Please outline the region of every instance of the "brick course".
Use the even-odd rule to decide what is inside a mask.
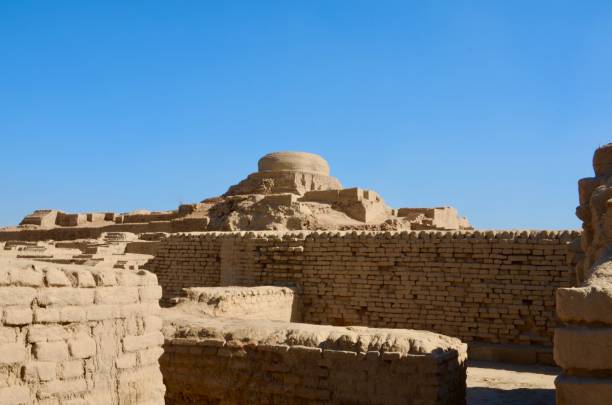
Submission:
[[[303,321],[307,323],[421,329],[458,337],[464,341],[551,346],[554,327],[557,323],[555,315],[555,288],[573,286],[575,277],[571,260],[573,253],[572,243],[580,234],[574,231],[471,231],[449,232],[418,231],[412,232],[286,232],[189,233],[172,236],[163,242],[155,257],[145,267],[156,273],[163,288],[164,301],[180,295],[182,288],[197,286],[240,285],[293,285],[301,292]]]

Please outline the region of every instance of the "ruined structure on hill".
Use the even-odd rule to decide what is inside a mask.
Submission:
[[[453,207],[391,209],[375,191],[358,188],[343,188],[339,180],[331,176],[328,163],[318,155],[300,152],[280,152],[268,154],[258,161],[258,171],[227,190],[222,196],[205,199],[201,203],[181,205],[176,211],[151,212],[144,210],[121,214],[109,212],[103,213],[79,213],[69,214],[55,210],[38,210],[25,217],[17,228],[9,228],[0,233],[0,239],[56,239],[96,238],[103,232],[160,232],[270,230],[392,230],[428,229],[449,230],[471,229],[467,219],[459,216]]]

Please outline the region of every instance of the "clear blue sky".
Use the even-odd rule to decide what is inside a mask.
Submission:
[[[127,211],[139,208],[166,209],[219,194],[257,168],[256,160],[268,151],[301,150],[323,154],[344,185],[375,189],[394,207],[453,205],[479,228],[576,228],[577,180],[592,174],[591,159],[594,148],[612,140],[612,3],[608,1],[243,1],[1,1],[0,6],[0,225],[16,224],[27,212],[45,207],[74,211]]]

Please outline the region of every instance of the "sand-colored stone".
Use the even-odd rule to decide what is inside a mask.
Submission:
[[[152,212],[144,209],[125,213],[66,213],[54,210],[40,210],[26,216],[19,226],[0,230],[0,240],[39,240],[98,239],[103,232],[131,232],[135,233],[158,232],[267,230],[398,230],[421,229],[456,230],[472,228],[466,218],[459,216],[456,210],[450,207],[407,209],[394,209],[388,206],[376,191],[356,187],[344,188],[338,179],[330,175],[330,165],[321,156],[304,152],[276,152],[265,155],[258,161],[258,171],[250,174],[237,184],[232,186],[221,196],[209,198],[195,204],[182,204],[175,210]]]
[[[576,214],[583,222],[582,246],[584,253],[577,267],[577,279],[582,285],[576,288],[558,290],[556,295],[557,314],[567,325],[556,329],[554,352],[555,360],[565,371],[556,381],[558,405],[582,404],[602,405],[610,403],[612,396],[612,356],[612,169],[612,143],[597,149],[594,154],[593,163],[595,177],[579,180],[579,206],[576,210]]]
[[[265,155],[258,162],[258,172],[271,172],[288,171],[316,173],[328,176],[330,172],[329,163],[319,155],[304,152],[276,152]]]
[[[145,319],[157,316],[159,309],[158,299],[138,298],[134,306],[104,305],[94,302],[93,297],[100,290],[121,290],[128,279],[137,281],[142,289],[156,288],[156,277],[144,271],[106,270],[107,276],[115,279],[115,286],[108,286],[93,267],[78,265],[56,265],[0,256],[0,271],[9,273],[1,284],[0,305],[4,310],[0,332],[0,362],[4,370],[0,375],[0,403],[8,405],[19,404],[91,404],[144,405],[163,404],[165,389],[157,361],[145,365],[142,361],[119,369],[117,362],[123,354],[125,342],[136,338],[144,332],[140,327]],[[139,348],[137,355],[144,355],[149,350],[157,349],[160,356],[163,339]],[[161,323],[154,331],[160,335]],[[85,282],[87,274],[92,282]],[[124,380],[131,380],[127,386]]]

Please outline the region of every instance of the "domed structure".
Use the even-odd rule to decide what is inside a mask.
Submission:
[[[305,152],[275,152],[263,156],[258,162],[258,172],[253,173],[236,185],[230,187],[224,196],[238,195],[261,194],[265,195],[270,194],[290,193],[300,195],[310,191],[315,191],[335,189],[341,189],[342,185],[336,178],[329,175],[330,171],[329,165],[325,159],[318,155]]]
[[[330,172],[329,164],[320,156],[315,154],[304,152],[276,152],[265,155],[258,162],[258,172],[268,172],[289,171],[315,173],[328,176]]]

